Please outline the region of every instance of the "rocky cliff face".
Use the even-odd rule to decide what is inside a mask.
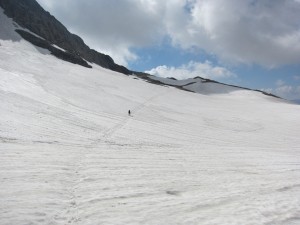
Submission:
[[[88,47],[81,38],[76,35],[69,32],[64,25],[63,25],[54,17],[50,13],[46,11],[34,0],[0,0],[0,6],[4,9],[4,13],[11,18],[22,27],[26,28],[44,39],[41,39],[25,31],[16,30],[23,38],[40,47],[46,48],[54,55],[61,59],[88,67],[92,67],[86,62],[95,63],[105,68],[126,74],[130,74],[133,72],[124,67],[116,64],[110,56],[100,53]],[[66,50],[66,52],[53,48],[52,43]]]

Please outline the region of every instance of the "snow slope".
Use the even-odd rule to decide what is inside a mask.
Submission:
[[[0,49],[0,225],[47,224],[110,224],[114,225],[135,224],[151,225],[246,224],[300,224],[300,106],[291,104],[251,91],[239,90],[211,95],[186,92],[175,88],[155,85],[104,69],[93,65],[93,70],[59,60],[44,50],[33,46],[14,33],[12,22],[0,13],[1,32]],[[129,108],[133,116],[126,115]]]

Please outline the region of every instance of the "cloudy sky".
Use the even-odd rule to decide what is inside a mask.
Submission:
[[[214,79],[219,81],[251,88],[265,90],[289,99],[300,99],[300,0],[158,0],[37,0],[40,4],[66,26],[73,33],[77,34],[83,38],[87,45],[101,52],[111,55],[117,63],[124,65],[133,70],[146,71],[154,75],[165,77],[175,77],[179,79],[198,76]]]

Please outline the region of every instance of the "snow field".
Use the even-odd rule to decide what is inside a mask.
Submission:
[[[221,94],[213,94],[211,83],[207,93],[199,94],[181,91],[174,88],[155,85],[104,69],[94,65],[89,69],[61,61],[24,41],[16,38],[10,41],[11,33],[0,41],[0,224],[102,224],[120,225],[129,224],[157,225],[172,224],[177,225],[242,224],[300,224],[300,138],[300,107],[255,92],[234,90]],[[127,114],[128,108],[133,112],[131,118]],[[5,26],[9,28],[9,20]]]

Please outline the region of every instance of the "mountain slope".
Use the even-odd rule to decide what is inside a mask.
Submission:
[[[140,80],[134,76],[125,76],[96,65],[91,69],[57,59],[47,50],[32,45],[23,39],[15,32],[13,22],[0,12],[0,123],[0,224],[139,224],[148,225],[181,224],[299,224],[300,186],[300,120],[299,115],[300,107],[259,93],[238,88],[220,93],[211,93],[217,84],[210,83],[202,94],[181,91],[170,86],[154,85]],[[126,114],[129,108],[132,112],[132,118]]]
[[[105,68],[126,74],[132,74],[129,70],[122,66],[115,64],[113,60],[110,56],[99,53],[86,45],[81,38],[76,35],[70,33],[62,24],[46,11],[34,0],[21,0],[23,1],[15,0],[0,0],[0,5],[4,10],[5,14],[16,22],[22,27],[27,29],[41,37],[38,43],[43,43],[44,46],[38,45],[40,47],[44,47],[53,44],[58,46],[68,52],[69,56],[68,58],[74,58],[76,64],[81,58],[91,63],[95,63]],[[36,37],[29,32],[23,31],[19,33],[23,38],[37,45],[37,44]],[[65,53],[62,51],[56,50],[57,54],[53,55],[60,55]],[[88,66],[83,63],[79,65]]]

